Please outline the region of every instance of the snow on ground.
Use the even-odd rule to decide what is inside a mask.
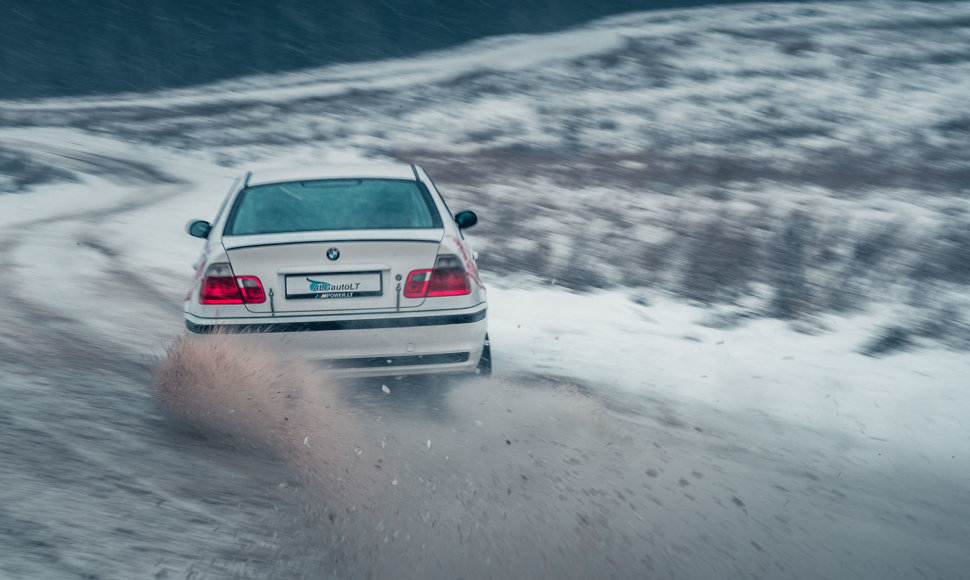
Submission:
[[[970,393],[966,388],[970,359],[964,352],[926,350],[873,359],[857,351],[884,318],[877,314],[825,318],[825,331],[816,335],[799,332],[778,319],[755,319],[732,329],[706,326],[710,311],[659,296],[642,306],[627,292],[600,292],[589,295],[528,283],[514,287],[491,288],[490,332],[499,372],[560,376],[601,388],[645,396],[673,404],[702,421],[718,423],[717,417],[730,417],[735,429],[745,424],[758,431],[768,424],[801,426],[832,438],[846,438],[863,447],[894,452],[897,457],[920,458],[955,474],[969,475],[970,441],[966,434],[964,410],[970,407]],[[743,438],[757,441],[757,432]]]
[[[958,114],[969,76],[953,44],[928,31],[937,23],[958,21],[970,4],[878,3],[740,6],[624,15],[560,34],[490,39],[416,58],[244,79],[152,95],[3,103],[0,111],[13,119],[64,118],[71,127],[0,127],[0,144],[81,175],[79,182],[35,187],[28,195],[0,195],[0,226],[36,222],[31,241],[15,251],[16,270],[38,288],[54,288],[72,279],[71,292],[49,294],[50,308],[93,313],[89,322],[106,335],[154,353],[181,328],[172,312],[189,282],[200,243],[182,232],[188,218],[212,218],[234,175],[245,167],[345,161],[387,155],[389,147],[444,155],[513,146],[607,152],[615,157],[581,160],[577,168],[604,176],[603,182],[566,184],[554,176],[492,177],[481,187],[457,183],[452,191],[461,202],[476,208],[476,199],[494,211],[470,236],[487,262],[494,255],[530,256],[547,251],[537,267],[568,268],[582,246],[594,257],[582,266],[609,280],[625,280],[625,255],[645,243],[660,248],[683,223],[702,223],[721,211],[736,215],[764,211],[776,220],[801,207],[826,224],[843,220],[848,231],[870,224],[906,223],[910,237],[938,227],[946,213],[966,211],[966,199],[890,184],[844,191],[822,184],[740,180],[715,184],[729,191],[724,200],[697,184],[674,188],[662,183],[609,182],[609,171],[645,171],[652,151],[685,156],[748,156],[777,168],[811,163],[814,155],[853,143],[899,147],[906,165],[913,135],[944,146],[955,135],[944,128]],[[559,376],[612,391],[617,397],[644,395],[764,422],[785,422],[844,435],[871,446],[889,443],[936,460],[970,455],[959,414],[970,402],[964,392],[970,357],[928,343],[920,350],[874,359],[858,352],[886,322],[906,318],[908,310],[892,302],[850,316],[818,315],[809,334],[774,319],[744,320],[730,327],[711,323],[712,311],[657,292],[643,305],[643,292],[627,289],[580,294],[555,286],[554,276],[510,277],[507,271],[492,271],[490,324],[498,373]],[[165,331],[155,333],[126,323],[141,316],[138,297],[150,291]],[[82,212],[85,219],[45,226],[53,217]],[[152,176],[165,183],[150,187],[131,184]],[[125,212],[101,215],[119,202],[131,205]],[[893,62],[912,74],[893,74]],[[510,221],[501,210],[519,208]]]
[[[774,319],[752,319],[726,328],[712,322],[716,312],[659,294],[648,295],[628,289],[577,293],[534,278],[512,278],[484,272],[489,288],[491,337],[497,376],[551,376],[589,386],[597,394],[622,406],[624,401],[656,400],[711,424],[726,417],[723,428],[738,429],[747,422],[753,430],[790,423],[875,450],[892,449],[897,458],[931,461],[936,467],[961,473],[970,454],[963,416],[970,403],[965,377],[970,375],[970,358],[964,353],[931,348],[876,358],[858,353],[876,329],[895,314],[890,306],[848,317],[826,316],[815,322],[813,333],[800,332],[790,324]],[[147,358],[156,356],[183,330],[176,311],[192,277],[200,242],[183,233],[188,218],[212,218],[237,171],[152,151],[158,168],[185,181],[152,189],[111,184],[96,179],[80,184],[42,188],[28,196],[0,196],[3,219],[10,224],[38,221],[28,243],[21,244],[14,254],[16,271],[36,289],[64,288],[70,280],[70,291],[38,293],[52,311],[62,310],[80,315],[105,341],[137,346]],[[91,211],[94,215],[122,199],[139,200],[145,205],[114,215],[45,225],[42,220],[65,211]],[[72,195],[70,203],[60,201],[60,195]],[[758,433],[748,433],[744,439],[755,440]]]

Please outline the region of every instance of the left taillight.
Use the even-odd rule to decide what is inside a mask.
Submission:
[[[200,303],[205,304],[227,304],[260,303],[265,302],[266,297],[260,280],[253,276],[234,276],[229,264],[223,263],[211,264],[206,270],[201,282],[200,295]]]

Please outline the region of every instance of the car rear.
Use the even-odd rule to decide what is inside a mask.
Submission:
[[[479,363],[486,335],[486,296],[468,246],[437,191],[413,166],[393,166],[393,170],[356,177],[347,170],[261,180],[252,176],[230,195],[225,212],[213,224],[196,283],[185,305],[186,326],[195,333],[228,332],[278,348],[284,355],[316,360],[337,374],[376,375],[474,371]]]

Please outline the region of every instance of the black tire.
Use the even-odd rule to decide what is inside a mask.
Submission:
[[[481,376],[487,377],[492,375],[492,365],[490,349],[490,343],[488,335],[486,333],[482,354],[477,369],[477,373]]]

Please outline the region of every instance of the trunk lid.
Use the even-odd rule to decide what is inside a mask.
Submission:
[[[246,308],[252,313],[284,315],[403,310],[419,307],[425,300],[404,298],[399,288],[412,270],[433,267],[444,230],[425,230],[367,230],[344,232],[306,232],[265,235],[224,237],[223,241],[234,275],[258,277],[268,297],[264,303],[246,304]]]

